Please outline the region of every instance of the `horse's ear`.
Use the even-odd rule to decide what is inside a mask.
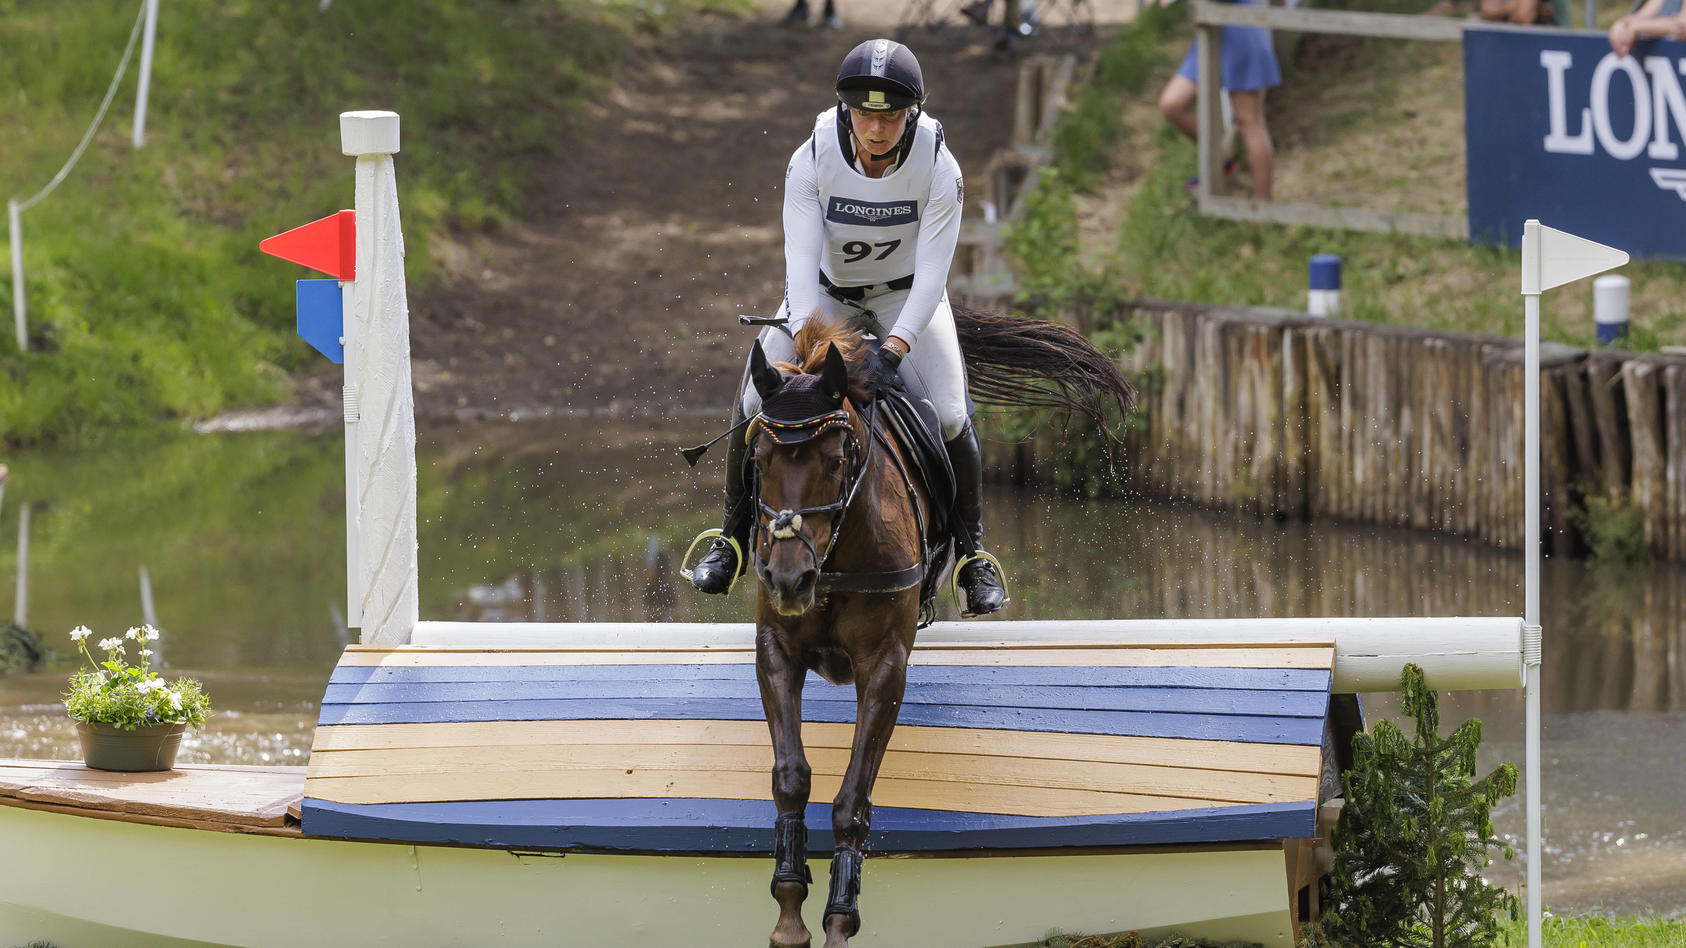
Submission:
[[[769,364],[759,340],[753,344],[750,360],[750,374],[752,383],[763,402],[769,399],[780,388],[783,380],[781,374]]]
[[[835,344],[828,344],[821,375],[822,382],[827,394],[840,400],[848,390],[847,364]]]

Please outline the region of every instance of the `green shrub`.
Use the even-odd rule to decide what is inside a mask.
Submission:
[[[1416,721],[1414,739],[1386,720],[1353,739],[1354,767],[1343,775],[1346,798],[1334,835],[1335,872],[1326,881],[1324,930],[1337,943],[1386,948],[1473,948],[1492,945],[1501,933],[1500,915],[1517,918],[1519,905],[1515,895],[1490,885],[1480,876],[1496,846],[1510,859],[1514,849],[1498,840],[1491,822],[1492,804],[1516,791],[1517,769],[1505,763],[1483,779],[1474,780],[1482,722],[1471,718],[1444,739],[1440,735],[1436,693],[1428,688],[1421,667],[1408,663],[1401,673],[1401,711]]]

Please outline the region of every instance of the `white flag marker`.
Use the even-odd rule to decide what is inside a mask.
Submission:
[[[1529,220],[1525,222],[1522,243],[1522,295],[1532,295],[1624,265],[1630,260],[1626,252],[1540,224],[1538,220]]]
[[[1525,677],[1525,796],[1527,857],[1526,871],[1528,948],[1542,947],[1542,925],[1541,752],[1540,687],[1542,652],[1540,609],[1540,296],[1543,291],[1624,265],[1630,259],[1628,253],[1542,225],[1538,220],[1526,220],[1522,240],[1521,290],[1525,311],[1525,547],[1526,560],[1523,647]]]

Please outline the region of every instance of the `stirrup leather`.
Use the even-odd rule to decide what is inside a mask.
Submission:
[[[737,581],[744,573],[743,567],[744,559],[742,547],[736,539],[726,535],[721,528],[710,528],[699,533],[690,544],[681,560],[679,573],[688,582],[693,582],[694,568],[686,566],[697,546],[705,540],[716,538],[722,539],[730,546],[737,558],[734,572],[725,594],[730,595]]]
[[[960,590],[960,576],[964,568],[972,562],[981,560],[993,565],[1003,593],[1003,607],[1011,600],[1004,569],[998,559],[991,554],[981,549],[974,553],[961,556],[957,559],[951,574],[951,591],[958,611],[963,619],[973,618],[977,615],[966,611],[967,604]]]

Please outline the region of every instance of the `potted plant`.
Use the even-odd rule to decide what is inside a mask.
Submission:
[[[92,631],[81,625],[69,635],[95,669],[84,668],[70,678],[65,700],[69,716],[77,723],[85,764],[90,768],[120,771],[159,771],[171,769],[185,728],[203,726],[209,711],[209,699],[198,680],[182,677],[168,683],[149,666],[154,651],[149,647],[161,634],[149,625],[129,629],[122,638],[105,638],[96,645],[107,657],[97,662],[87,648]],[[138,664],[128,663],[127,641],[138,646]]]

